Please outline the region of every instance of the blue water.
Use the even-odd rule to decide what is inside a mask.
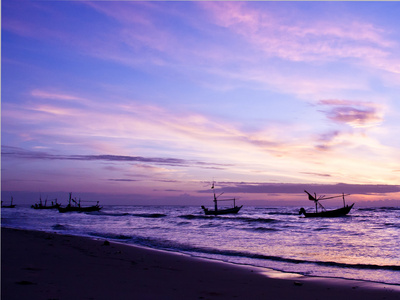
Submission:
[[[238,215],[214,216],[205,216],[198,206],[105,206],[100,212],[86,213],[60,213],[56,210],[35,210],[29,207],[18,206],[13,209],[1,209],[2,226],[15,228],[30,229],[74,235],[105,238],[109,240],[161,249],[230,262],[270,268],[281,271],[313,276],[319,276],[362,280],[400,285],[400,208],[354,208],[348,216],[339,218],[300,218],[296,207],[254,207],[244,206]]]

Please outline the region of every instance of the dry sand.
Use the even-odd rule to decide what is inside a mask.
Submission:
[[[400,286],[377,284],[351,280],[319,279],[301,276],[296,277],[274,278],[266,276],[260,269],[194,258],[178,254],[86,238],[31,231],[2,228],[1,233],[1,270],[1,300],[22,299],[175,299],[292,299],[301,300],[360,299],[364,300],[373,299],[400,299]],[[268,272],[270,276],[279,272]]]

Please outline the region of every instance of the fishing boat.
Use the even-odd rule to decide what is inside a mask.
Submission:
[[[35,204],[31,206],[31,208],[36,209],[57,209],[62,205],[59,203],[57,203],[57,199],[56,197],[55,202],[51,201],[51,205],[47,206],[47,198],[45,201],[44,206],[41,198],[40,196],[39,203],[35,203]]]
[[[97,204],[92,206],[87,206],[85,207],[81,206],[81,200],[77,201],[75,197],[75,199],[72,198],[72,193],[69,193],[69,202],[67,206],[63,207],[58,207],[58,211],[61,213],[72,212],[90,212],[99,211],[103,208],[100,206],[99,205],[99,201],[97,201]]]
[[[3,205],[3,201],[1,201],[1,208],[15,208],[15,206],[17,205],[13,204],[13,198],[11,195],[11,198],[10,205]]]
[[[300,216],[302,214],[306,217],[341,217],[347,215],[353,207],[354,203],[350,205],[351,206],[345,204],[345,196],[350,195],[342,193],[342,195],[328,197],[322,196],[317,197],[316,193],[314,193],[314,196],[305,190],[304,192],[308,194],[308,196],[309,200],[314,201],[315,205],[315,212],[313,213],[308,212],[303,208],[301,208],[299,212]],[[321,200],[325,200],[330,199],[337,198],[342,196],[343,200],[343,207],[341,208],[336,209],[332,210],[326,210],[323,206],[319,201]],[[320,207],[320,211],[318,213],[318,207]]]
[[[211,189],[213,190],[214,200],[214,210],[209,210],[209,209],[202,206],[201,207],[206,215],[218,215],[231,214],[235,214],[239,212],[243,205],[241,206],[236,206],[235,203],[236,199],[235,198],[231,199],[223,199],[219,200],[218,198],[224,193],[223,191],[220,195],[216,196],[214,183],[213,181]],[[217,201],[233,201],[233,206],[232,208],[218,209]]]

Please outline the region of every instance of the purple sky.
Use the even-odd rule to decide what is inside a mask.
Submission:
[[[91,200],[101,199],[104,204],[120,203],[143,204],[211,204],[211,180],[228,195],[238,196],[243,203],[308,203],[304,188],[323,194],[350,193],[353,201],[400,200],[400,30],[400,2],[244,2],[16,1],[4,0],[2,4],[1,179],[2,199],[8,199],[12,193],[16,202],[32,203],[47,195],[67,201],[68,191]]]

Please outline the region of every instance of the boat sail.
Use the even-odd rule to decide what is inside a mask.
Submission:
[[[211,189],[213,190],[214,202],[214,210],[209,210],[209,209],[202,206],[201,207],[206,215],[218,215],[231,214],[235,214],[239,212],[243,205],[237,207],[235,202],[236,200],[235,198],[229,199],[223,199],[219,200],[218,197],[219,197],[224,193],[223,191],[220,195],[216,196],[215,191],[215,182],[213,182],[212,185]],[[233,201],[233,207],[231,208],[222,209],[218,209],[218,206],[217,202],[219,201]]]
[[[299,212],[300,216],[302,214],[306,217],[339,217],[347,215],[350,211],[354,205],[354,203],[350,206],[345,204],[345,196],[350,195],[342,193],[342,195],[328,197],[322,196],[317,197],[316,193],[314,193],[314,196],[305,190],[303,191],[308,194],[308,198],[310,201],[314,201],[315,205],[315,213],[312,213],[306,212],[304,208],[301,208]],[[332,210],[327,211],[319,201],[321,200],[325,200],[330,199],[337,198],[342,196],[343,200],[343,207],[338,209]],[[318,212],[318,207],[322,210]]]

